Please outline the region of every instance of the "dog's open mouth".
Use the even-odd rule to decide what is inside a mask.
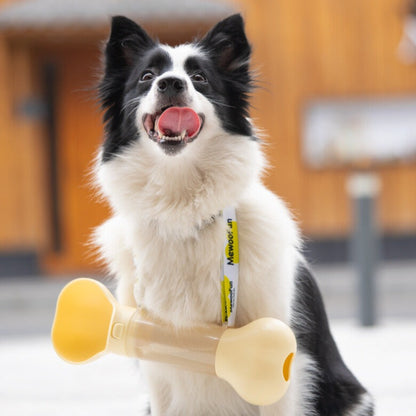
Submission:
[[[158,143],[169,154],[175,153],[192,141],[197,137],[202,127],[204,119],[203,114],[198,114],[189,107],[176,107],[172,106],[167,108],[163,108],[160,112],[153,114],[146,114],[143,118],[143,125],[150,139]]]

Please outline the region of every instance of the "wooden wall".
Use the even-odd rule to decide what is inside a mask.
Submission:
[[[23,107],[34,97],[35,85],[35,79],[30,51],[24,45],[18,45],[12,49],[0,38],[0,83],[2,90],[0,101],[0,214],[1,221],[0,234],[0,249],[10,251],[16,249],[44,248],[47,243],[47,195],[44,179],[44,148],[42,138],[42,124],[38,119],[23,115]]]
[[[346,170],[330,170],[314,171],[305,166],[301,158],[301,142],[302,114],[308,102],[316,98],[381,97],[391,97],[416,93],[416,67],[403,64],[398,60],[397,47],[401,36],[406,0],[311,0],[238,0],[239,5],[243,8],[249,37],[254,47],[254,66],[260,71],[260,89],[255,93],[253,115],[257,123],[269,137],[267,151],[273,167],[269,172],[266,181],[271,188],[289,202],[304,231],[311,236],[343,236],[349,231],[351,224],[351,213],[349,201],[345,191],[345,185],[348,174]],[[414,233],[416,229],[416,166],[407,164],[390,166],[377,169],[381,176],[383,188],[380,196],[379,219],[384,231],[391,233]]]
[[[68,46],[63,50],[59,48],[42,48],[37,55],[38,68],[45,63],[52,63],[56,69],[56,82],[57,86],[55,106],[56,124],[56,142],[57,187],[55,197],[58,211],[59,249],[51,249],[46,252],[43,258],[45,268],[53,272],[97,269],[97,264],[94,260],[93,251],[89,244],[93,228],[99,225],[109,215],[107,206],[99,201],[92,180],[93,162],[103,136],[100,108],[96,101],[95,88],[98,78],[100,49],[97,45],[84,47]]]

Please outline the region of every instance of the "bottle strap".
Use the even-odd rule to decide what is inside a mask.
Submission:
[[[222,214],[227,226],[227,231],[225,244],[222,261],[221,292],[222,321],[223,325],[233,327],[235,324],[237,305],[239,270],[239,250],[238,231],[236,209],[229,207],[223,210]]]

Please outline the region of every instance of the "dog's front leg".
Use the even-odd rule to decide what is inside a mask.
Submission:
[[[171,387],[164,377],[163,365],[157,363],[146,361],[141,361],[141,367],[146,383],[148,389],[151,411],[151,416],[181,416],[180,413],[175,413],[175,410],[171,406],[172,394]]]
[[[134,296],[134,286],[136,279],[136,269],[131,249],[126,244],[124,229],[124,222],[117,216],[110,219],[104,223],[95,230],[94,237],[95,244],[98,246],[101,258],[107,263],[110,272],[117,280],[117,288],[116,293],[118,301],[122,304],[133,307],[137,306]]]

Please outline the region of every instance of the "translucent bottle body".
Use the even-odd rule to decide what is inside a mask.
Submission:
[[[127,355],[137,357],[142,359],[161,362],[179,366],[183,369],[215,375],[215,357],[218,343],[226,328],[213,325],[197,326],[199,327],[176,329],[166,324],[148,318],[143,311],[137,310],[132,316],[128,325],[125,341],[125,346]]]

